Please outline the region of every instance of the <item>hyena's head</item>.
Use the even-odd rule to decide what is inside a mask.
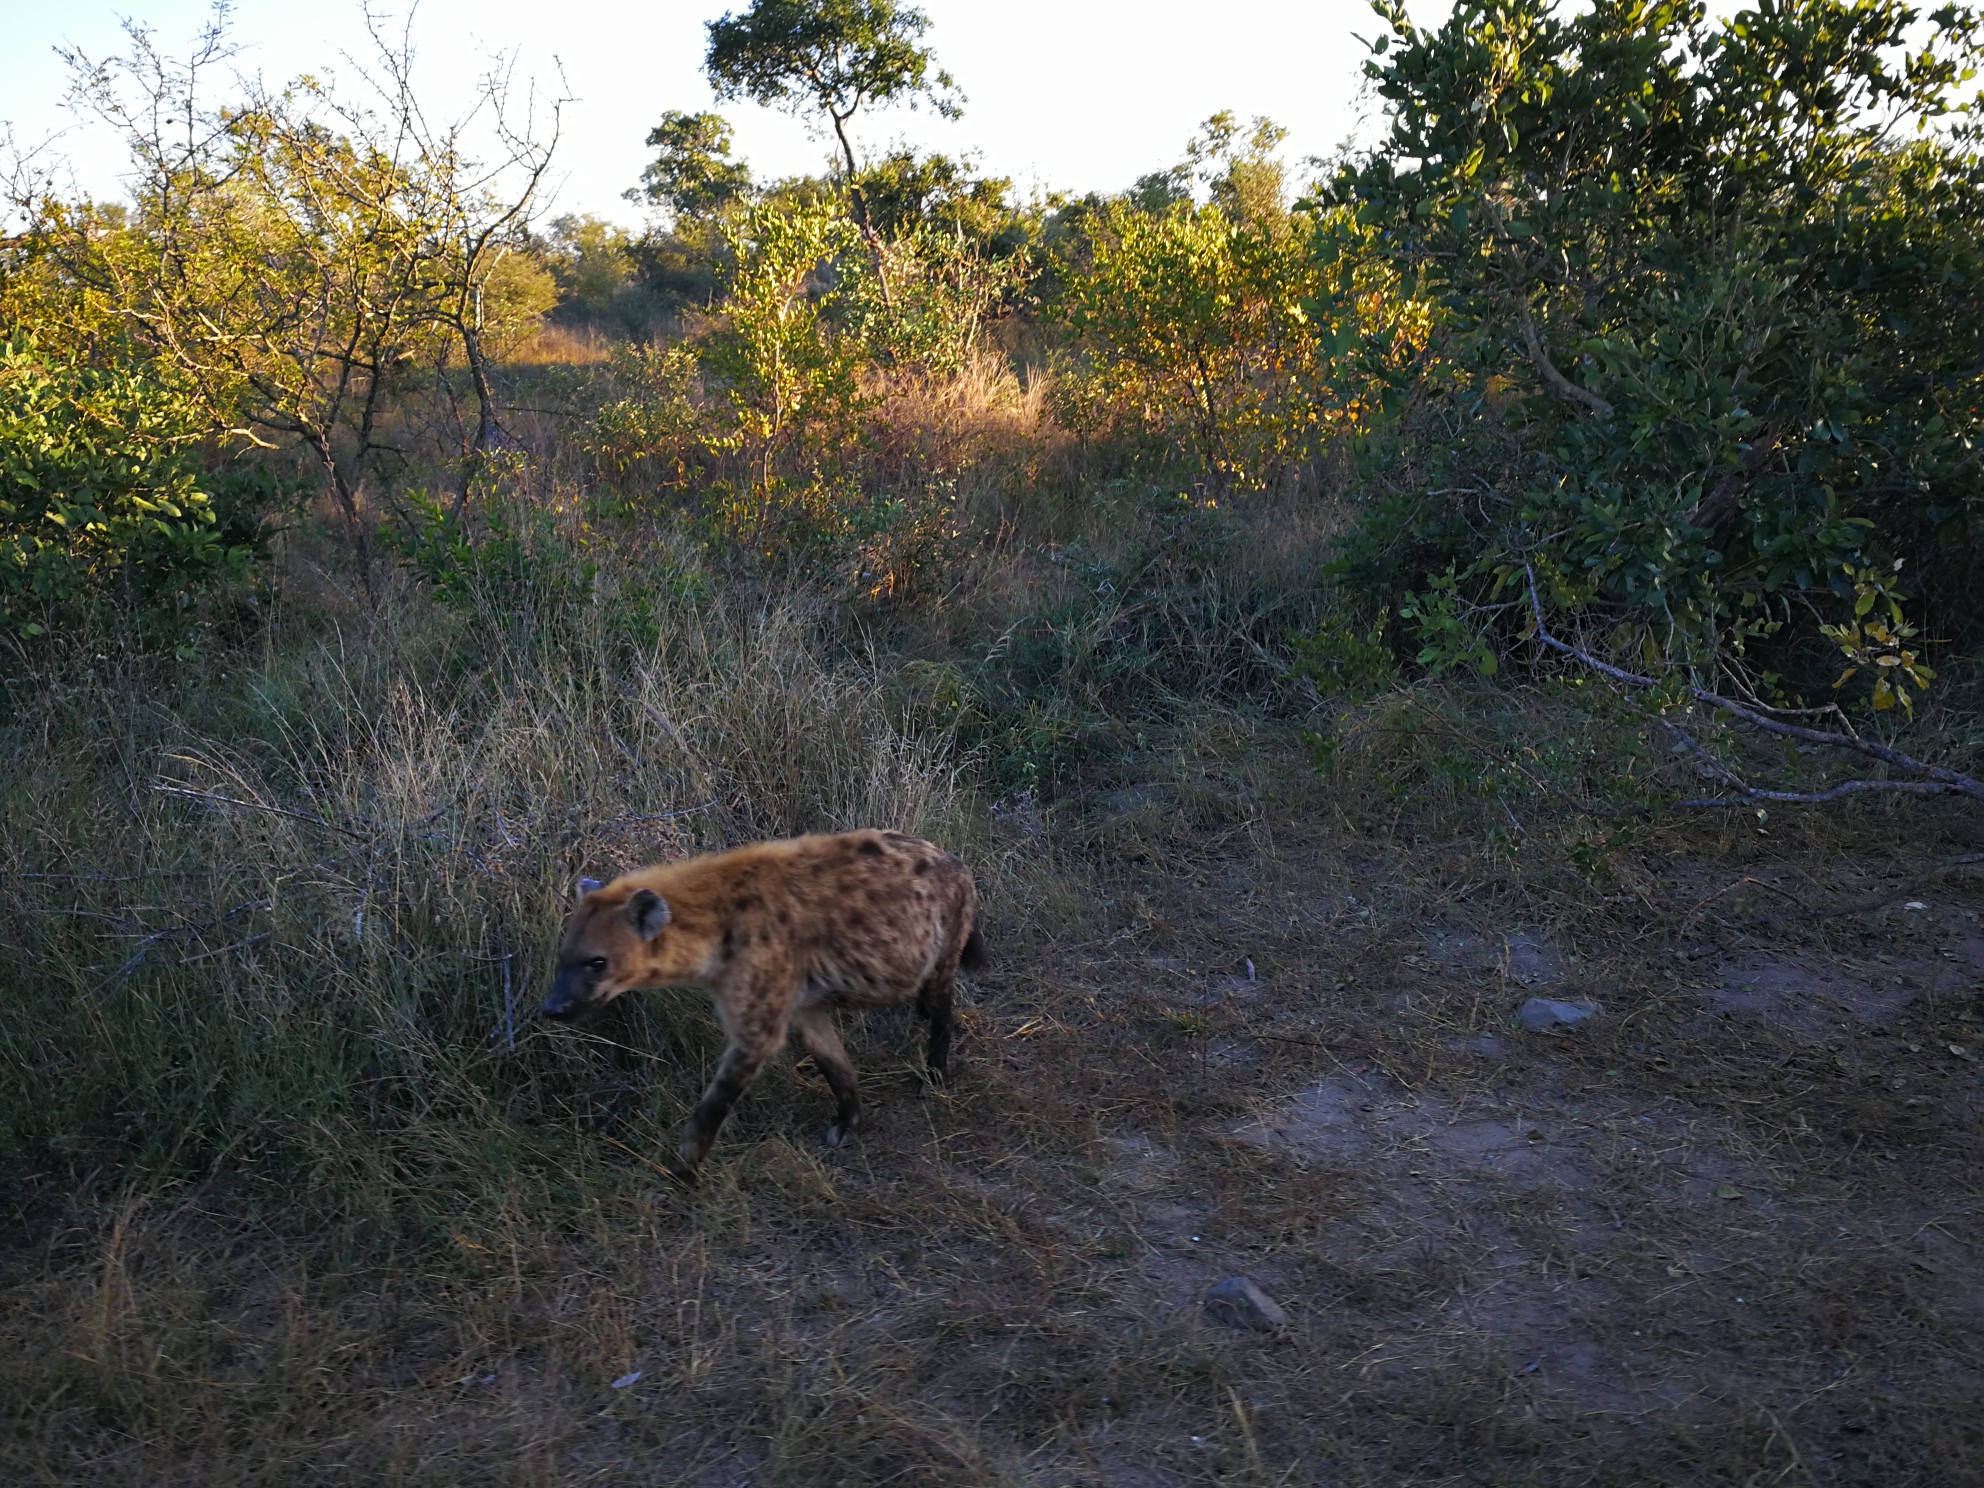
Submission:
[[[667,980],[666,956],[660,954],[672,916],[667,901],[650,889],[601,892],[603,886],[594,879],[579,880],[579,901],[568,915],[559,943],[553,986],[541,1010],[550,1018],[569,1019],[597,1010],[625,992]]]

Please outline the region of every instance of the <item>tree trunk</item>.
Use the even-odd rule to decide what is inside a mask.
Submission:
[[[844,156],[849,194],[858,229],[869,251],[877,276],[885,308],[893,310],[893,298],[881,245],[870,218],[864,194],[858,184],[856,158],[844,126],[846,117],[829,109],[829,115]]]

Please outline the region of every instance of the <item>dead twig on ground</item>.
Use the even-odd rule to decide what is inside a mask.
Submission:
[[[1797,896],[1778,886],[1758,878],[1745,875],[1702,899],[1684,915],[1676,929],[1677,936],[1683,933],[1706,908],[1717,900],[1745,886],[1760,888],[1779,895],[1796,905],[1808,914],[1812,912]]]
[[[1694,798],[1677,804],[1693,807],[1741,805],[1756,801],[1815,804],[1866,791],[1912,794],[1960,794],[1984,801],[1984,782],[1958,771],[1922,761],[1888,746],[1855,735],[1789,723],[1765,710],[1690,683],[1681,690],[1691,699],[1768,733],[1794,740],[1857,753],[1923,778],[1911,781],[1856,779],[1814,792],[1775,791],[1753,786],[1712,756],[1692,736],[1668,719],[1657,720],[1699,761],[1739,793],[1738,797]],[[1534,569],[1524,564],[1535,636],[1540,645],[1572,658],[1601,675],[1640,691],[1660,685],[1656,678],[1618,668],[1551,634],[1545,621]]]
[[[263,812],[307,823],[356,839],[363,839],[365,834],[355,829],[289,808],[162,782],[153,782],[152,789],[159,794],[195,800],[211,805],[229,806]]]
[[[1808,906],[1786,891],[1754,878],[1740,879],[1706,899],[1691,912],[1689,918],[1704,905],[1740,886],[1750,884],[1772,890],[1799,906],[1796,914],[1784,913],[1761,916],[1743,923],[1757,925],[1802,918],[1822,920],[1836,919],[1888,908],[1919,891],[1923,885],[1946,874],[1984,866],[1984,852],[1954,857],[1921,872],[1884,894],[1871,898],[1833,905]]]

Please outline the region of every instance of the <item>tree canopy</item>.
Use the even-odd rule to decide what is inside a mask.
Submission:
[[[849,179],[860,169],[845,125],[864,106],[926,102],[946,118],[958,115],[962,99],[950,74],[936,67],[932,50],[922,43],[930,23],[924,11],[889,0],[757,0],[749,9],[709,22],[705,69],[723,102],[744,97],[761,104],[801,111],[816,109],[825,114],[840,145]]]
[[[748,164],[730,159],[734,136],[730,124],[716,113],[669,110],[646,138],[647,145],[660,151],[643,173],[643,194],[652,202],[666,207],[678,222],[709,217],[747,197],[753,184]]]
[[[1422,617],[1472,603],[1478,624],[1500,613],[1513,631],[1537,620],[1524,588],[1594,627],[1604,617],[1616,646],[1708,673],[1734,665],[1763,637],[1830,636],[1876,680],[1875,707],[1905,705],[1924,679],[1893,594],[1898,568],[1945,613],[1974,605],[1972,558],[1984,529],[1978,419],[1984,410],[1984,180],[1973,85],[1981,50],[1974,16],[1953,7],[1926,18],[1896,0],[1798,0],[1712,21],[1701,5],[1610,0],[1567,14],[1540,0],[1465,0],[1438,29],[1422,29],[1392,2],[1368,72],[1389,111],[1389,137],[1335,178],[1319,252],[1342,273],[1375,252],[1414,285],[1437,315],[1426,353],[1396,385],[1398,416],[1374,452],[1378,490],[1350,556],[1351,572],[1408,586],[1450,567],[1458,583]],[[1873,639],[1860,621],[1888,616]]]

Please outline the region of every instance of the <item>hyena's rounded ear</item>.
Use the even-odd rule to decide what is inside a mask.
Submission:
[[[603,887],[602,881],[593,878],[581,876],[577,881],[575,897],[582,899],[587,895]]]
[[[640,889],[630,897],[623,908],[623,915],[630,927],[644,940],[653,940],[671,920],[671,911],[666,901],[651,890]]]

